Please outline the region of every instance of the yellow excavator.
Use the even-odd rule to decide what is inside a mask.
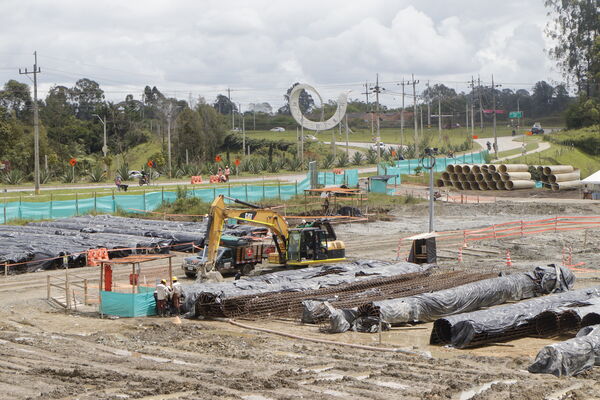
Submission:
[[[338,239],[330,223],[325,220],[319,220],[290,229],[285,218],[275,211],[237,199],[220,195],[213,201],[208,217],[206,247],[205,251],[206,259],[204,266],[204,271],[213,271],[216,262],[223,229],[224,222],[229,219],[267,227],[271,230],[274,243],[277,251],[269,254],[269,262],[276,264],[295,266],[302,266],[345,261],[345,244]],[[249,208],[238,208],[230,207],[225,203],[226,199]]]

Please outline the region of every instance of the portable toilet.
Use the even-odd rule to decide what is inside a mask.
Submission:
[[[375,193],[381,193],[388,194],[387,186],[390,179],[395,178],[395,175],[380,175],[376,176],[369,177],[369,191]]]

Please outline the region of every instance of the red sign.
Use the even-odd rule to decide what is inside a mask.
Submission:
[[[154,167],[154,162],[152,160],[148,160],[147,165],[147,166],[151,168]]]
[[[236,166],[236,167],[240,165],[240,163],[241,163],[239,159],[235,159],[234,163]]]
[[[216,163],[217,162],[221,162],[222,160],[221,156],[219,155],[218,154],[215,158]]]
[[[473,135],[473,139],[478,139],[479,138],[478,135]]]
[[[396,157],[397,154],[395,150],[391,150],[393,151],[391,153],[392,157]]]
[[[77,161],[75,158],[71,158],[69,162],[69,163],[73,168],[76,165]]]

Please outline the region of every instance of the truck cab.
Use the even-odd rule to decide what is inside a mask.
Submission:
[[[216,263],[215,267],[218,272],[225,273],[239,272],[243,275],[248,275],[254,269],[256,265],[262,262],[265,249],[263,244],[230,247],[226,247],[220,246],[218,249]],[[195,279],[197,276],[198,270],[207,260],[206,254],[203,248],[197,255],[184,258],[182,269],[187,277]]]

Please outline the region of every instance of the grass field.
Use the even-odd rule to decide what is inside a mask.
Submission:
[[[560,165],[558,164],[570,165],[581,170],[581,177],[582,179],[592,174],[600,169],[600,156],[594,156],[573,147],[553,144],[551,148],[538,153],[523,156],[506,161],[514,164],[521,163],[533,165]]]

